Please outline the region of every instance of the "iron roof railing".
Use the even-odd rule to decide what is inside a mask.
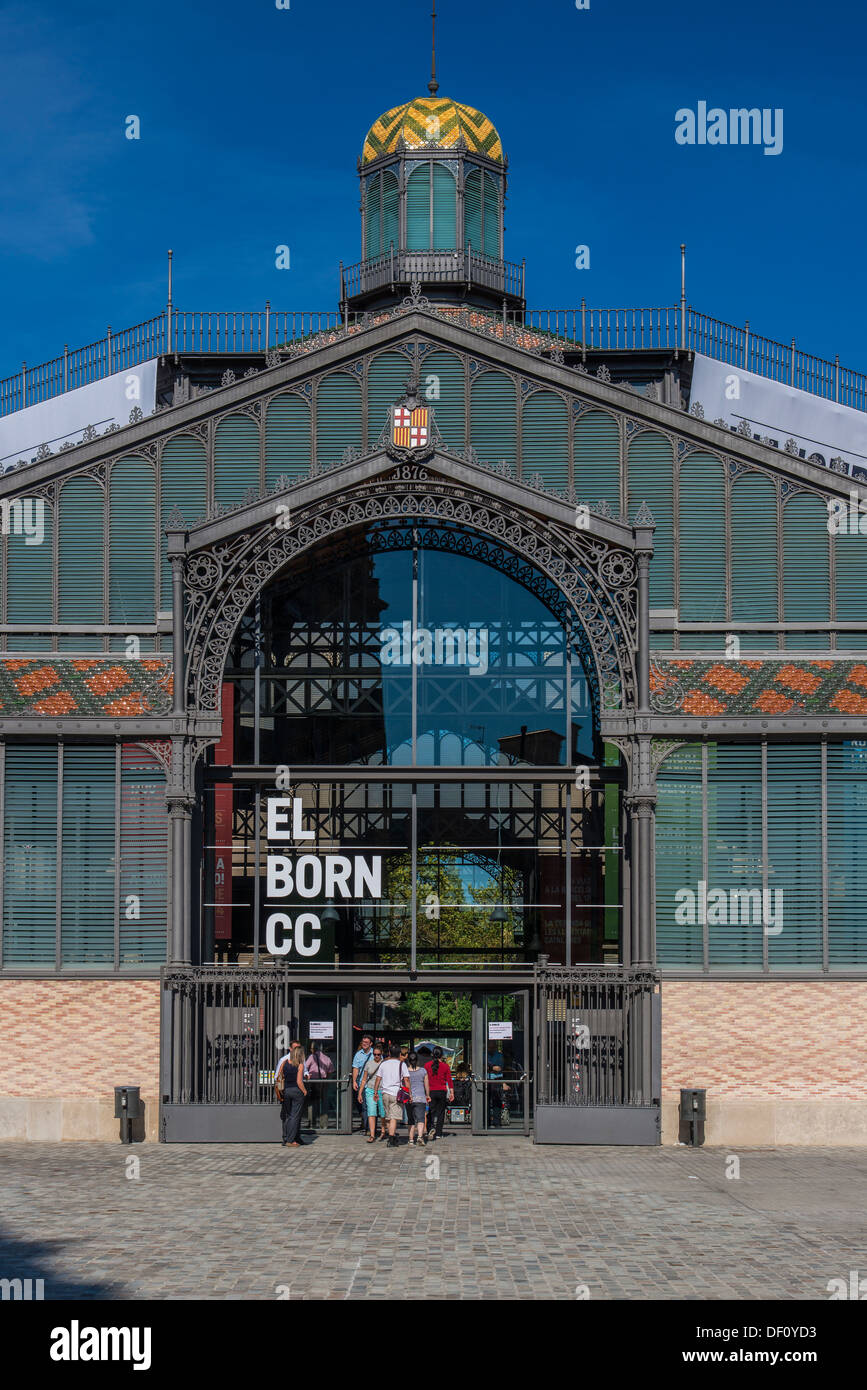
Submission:
[[[673,350],[697,353],[861,411],[867,411],[867,375],[797,348],[794,339],[787,345],[751,332],[749,321],[742,328],[681,306],[597,309],[582,303],[578,309],[528,310],[521,315],[510,310],[505,316],[509,324],[552,335],[587,352]],[[262,353],[271,348],[341,328],[340,313],[276,311],[267,303],[264,309],[248,311],[185,311],[173,307],[146,321],[117,333],[109,328],[105,337],[84,347],[71,350],[35,367],[23,363],[20,371],[0,381],[0,417],[135,366],[154,357],[179,353],[222,354]]]

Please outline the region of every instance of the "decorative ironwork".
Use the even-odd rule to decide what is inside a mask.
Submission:
[[[685,697],[684,687],[670,669],[661,666],[654,660],[650,661],[651,708],[661,713],[671,713],[681,708]]]
[[[191,554],[188,561],[187,706],[205,712],[217,712],[228,645],[255,595],[291,560],[326,538],[363,526],[368,528],[368,543],[381,548],[408,548],[415,534],[423,544],[469,555],[504,571],[535,592],[572,632],[587,671],[596,708],[631,708],[636,694],[633,655],[637,642],[635,597],[628,580],[634,563],[631,555],[575,528],[528,515],[483,492],[439,478],[407,479],[395,475],[293,508],[292,525],[284,531],[266,523],[231,540]]]

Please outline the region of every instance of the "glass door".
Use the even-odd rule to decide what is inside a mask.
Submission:
[[[351,1133],[351,1092],[352,1016],[351,995],[295,989],[293,1010],[295,1034],[301,1044],[305,1058],[305,1078],[309,1098],[305,1107],[303,1124],[306,1129],[318,1132]]]
[[[472,1111],[472,1130],[473,1134],[514,1133],[528,1135],[530,1131],[531,1087],[530,1061],[533,1054],[530,1023],[529,991],[521,990],[498,994],[480,993],[473,997],[472,1047],[473,1100]]]

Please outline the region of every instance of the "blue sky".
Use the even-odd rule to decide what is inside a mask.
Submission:
[[[156,314],[165,303],[165,249],[174,248],[175,304],[186,309],[250,309],[270,300],[277,309],[334,309],[338,264],[361,257],[356,162],[367,127],[383,110],[427,91],[431,0],[381,0],[375,5],[336,0],[295,0],[283,11],[271,0],[151,0],[146,4],[48,0],[40,5],[0,4],[0,169],[0,287],[3,305],[0,376],[36,362]],[[687,299],[704,312],[831,358],[867,370],[862,328],[865,293],[865,9],[858,1],[734,0],[715,6],[594,0],[581,12],[571,0],[535,3],[439,0],[438,74],[443,94],[479,107],[496,122],[510,161],[507,257],[527,261],[527,296],[531,307],[628,306],[673,304],[679,295],[679,243],[687,242]],[[677,145],[674,112],[704,100],[710,106],[784,109],[784,145],[778,157],[754,147]],[[291,246],[291,270],[275,269],[276,245]],[[125,118],[141,117],[141,140],[125,139]],[[590,270],[575,269],[576,245],[590,246]]]

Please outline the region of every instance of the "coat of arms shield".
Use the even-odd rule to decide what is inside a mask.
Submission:
[[[419,459],[427,456],[433,451],[433,433],[430,407],[419,399],[417,392],[417,383],[410,382],[404,399],[391,407],[388,451],[391,456],[402,460]]]

